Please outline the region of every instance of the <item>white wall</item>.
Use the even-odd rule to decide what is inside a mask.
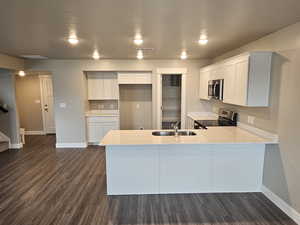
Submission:
[[[10,138],[11,142],[11,144],[20,144],[20,138],[19,131],[20,127],[19,122],[19,118],[17,106],[16,102],[15,85],[15,76],[13,72],[8,70],[0,70],[0,101],[8,105],[8,108],[9,112],[5,114],[0,113],[0,131]]]
[[[28,70],[43,70],[50,71],[53,75],[55,115],[57,134],[57,143],[81,143],[86,141],[85,121],[84,114],[87,107],[86,100],[86,81],[83,71],[151,71],[155,74],[153,75],[154,93],[153,100],[156,101],[156,68],[175,68],[182,67],[187,68],[187,111],[207,111],[211,110],[211,106],[205,102],[200,102],[198,96],[199,74],[199,69],[203,66],[208,64],[209,60],[188,60],[184,61],[180,60],[97,60],[35,60],[33,61],[27,61],[26,66]],[[60,103],[66,103],[68,107],[64,108],[58,107]],[[152,110],[156,112],[155,106]],[[156,124],[156,120],[152,122]]]

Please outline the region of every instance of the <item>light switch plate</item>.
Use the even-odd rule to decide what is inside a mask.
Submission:
[[[66,108],[66,103],[60,103],[59,106],[61,108]]]

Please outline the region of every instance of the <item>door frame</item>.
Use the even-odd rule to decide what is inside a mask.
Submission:
[[[157,117],[157,129],[161,129],[162,121],[162,113],[161,109],[162,103],[162,76],[165,75],[169,75],[176,74],[181,75],[182,80],[181,81],[182,86],[181,89],[181,129],[185,129],[186,127],[186,82],[187,68],[157,68],[157,109],[156,113]]]
[[[43,90],[42,79],[45,78],[50,78],[52,82],[52,93],[53,91],[53,83],[52,76],[50,75],[39,75],[40,90],[41,100],[41,109],[42,113],[43,127],[43,134],[47,134],[46,125],[46,117],[45,112],[43,108],[45,100],[44,101]],[[55,115],[53,115],[54,118],[53,118],[55,122]],[[54,106],[54,101],[53,103],[53,108]],[[54,133],[56,133],[55,131]]]

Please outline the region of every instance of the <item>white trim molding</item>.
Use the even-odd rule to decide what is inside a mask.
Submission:
[[[10,142],[9,149],[19,149],[23,148],[23,144],[21,143],[11,144]]]
[[[45,135],[45,132],[43,131],[25,131],[25,135]]]
[[[88,146],[86,142],[81,142],[83,143],[56,143],[56,148],[86,148]]]
[[[279,143],[279,136],[276,134],[260,129],[244,123],[238,122],[238,127],[239,127],[246,130],[259,136],[265,138],[272,139],[274,143]]]
[[[263,185],[261,189],[262,193],[272,202],[285,213],[293,220],[298,224],[300,224],[300,213],[294,209],[294,208],[289,205],[274,193],[269,189]]]
[[[186,74],[187,72],[187,68],[157,68],[157,74]]]

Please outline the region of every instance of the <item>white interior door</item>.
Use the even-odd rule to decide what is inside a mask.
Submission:
[[[41,95],[42,103],[42,110],[43,118],[44,132],[47,134],[55,133],[55,127],[54,110],[53,106],[54,104],[53,91],[52,80],[51,76],[40,76]]]

